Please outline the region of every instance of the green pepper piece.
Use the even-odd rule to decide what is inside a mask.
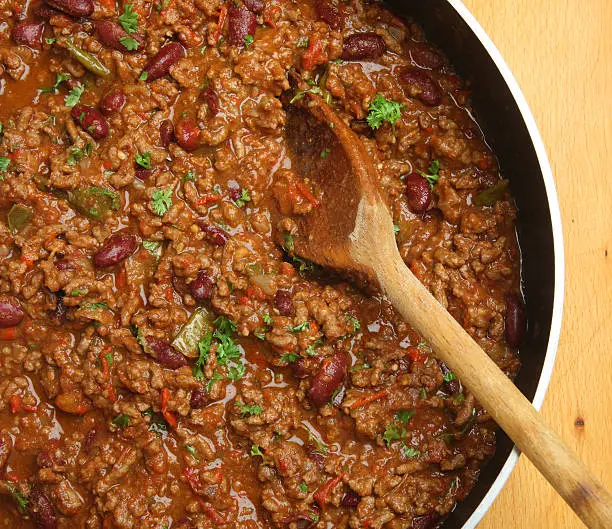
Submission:
[[[31,219],[33,215],[33,211],[28,207],[24,205],[20,204],[14,204],[11,208],[8,214],[8,226],[12,233],[15,233],[23,228]]]
[[[78,211],[84,215],[94,219],[101,219],[111,210],[118,210],[120,205],[119,195],[115,192],[102,187],[88,187],[86,188],[81,188],[70,191],[68,195],[68,202]]]
[[[198,307],[193,313],[188,322],[182,328],[177,335],[171,345],[187,357],[193,358],[198,356],[198,342],[204,337],[207,332],[212,332],[214,328],[212,322],[214,318],[210,311],[203,307]]]
[[[95,74],[102,77],[107,77],[112,73],[98,58],[91,54],[82,50],[76,46],[70,41],[66,41],[66,45],[72,57],[85,67],[86,69]]]
[[[474,204],[478,206],[492,206],[496,202],[501,199],[502,199],[509,184],[508,180],[504,179],[495,185],[483,191],[474,198]]]

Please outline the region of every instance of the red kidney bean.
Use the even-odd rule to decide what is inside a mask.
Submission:
[[[67,309],[64,303],[64,297],[56,293],[56,308],[49,312],[49,317],[56,325],[60,326],[65,321]]]
[[[177,143],[186,151],[192,151],[198,149],[200,142],[200,136],[201,132],[197,124],[193,118],[185,117],[179,120],[175,128],[175,132],[174,132]]]
[[[345,39],[343,46],[343,51],[342,58],[349,61],[356,60],[372,60],[380,58],[384,54],[386,49],[386,45],[383,38],[377,34],[370,31],[365,33],[358,33],[351,35]]]
[[[194,280],[190,284],[190,293],[195,300],[199,302],[204,301],[211,298],[213,293],[214,282],[206,271],[200,270]]]
[[[111,114],[115,112],[120,110],[124,105],[126,101],[125,94],[120,89],[115,89],[108,93],[103,97],[101,101],[100,106],[101,111],[105,114]]]
[[[416,172],[414,172],[407,175],[404,180],[406,186],[405,191],[406,196],[410,210],[414,213],[422,213],[428,208],[431,202],[431,189],[429,183],[423,176]]]
[[[55,261],[55,265],[58,270],[62,271],[75,270],[75,267],[73,262],[67,259],[59,259]]]
[[[415,43],[410,48],[410,55],[414,63],[421,68],[434,69],[440,68],[444,63],[443,57],[432,49],[425,43]]]
[[[413,97],[418,99],[428,106],[435,106],[439,105],[442,99],[442,90],[434,79],[425,71],[413,68],[402,68],[399,74],[399,80],[403,87],[404,91],[409,97]]]
[[[147,343],[154,355],[155,360],[162,365],[171,369],[176,369],[188,365],[188,363],[184,355],[176,350],[168,343],[162,340],[160,340],[151,336],[147,336]]]
[[[44,22],[36,22],[29,20],[25,20],[17,23],[12,30],[12,39],[16,44],[28,46],[34,48],[42,48],[42,37],[44,29]]]
[[[316,7],[319,18],[328,23],[330,27],[336,30],[340,30],[344,28],[346,21],[346,16],[339,4],[338,0],[317,0]]]
[[[213,88],[209,87],[205,89],[200,93],[200,98],[207,104],[210,111],[213,116],[217,115],[219,111],[219,103],[218,96],[216,92]]]
[[[94,12],[94,0],[46,0],[48,5],[62,12],[77,18],[88,17]]]
[[[8,328],[17,326],[23,321],[25,314],[18,299],[12,296],[0,296],[0,328]]]
[[[445,388],[450,395],[454,395],[461,392],[461,385],[458,379],[454,378],[454,379],[444,383]],[[440,366],[441,371],[444,376],[448,375],[451,371],[443,361]]]
[[[92,107],[81,104],[77,104],[72,108],[71,115],[76,122],[80,125],[82,129],[88,132],[94,139],[99,140],[108,136],[109,131],[108,124],[100,112]]]
[[[290,291],[280,289],[276,291],[274,299],[274,305],[282,316],[288,316],[293,315],[294,311],[294,307]]]
[[[28,507],[32,517],[38,529],[57,529],[57,518],[54,506],[39,485],[35,485],[32,489],[28,498],[29,502]]]
[[[509,294],[506,298],[505,332],[506,341],[510,347],[517,348],[520,346],[524,338],[526,327],[526,320],[524,306],[518,295],[514,294]]]
[[[162,146],[167,147],[174,139],[174,126],[171,120],[167,119],[160,122],[160,138]]]
[[[94,426],[87,434],[82,446],[83,446],[83,450],[87,453],[89,453],[95,442],[97,434],[97,430]]]
[[[309,392],[310,400],[317,406],[321,406],[328,402],[334,392],[341,384],[345,378],[349,362],[348,356],[344,352],[338,351],[331,358],[324,360],[322,368],[313,379]]]
[[[348,490],[345,494],[341,500],[341,506],[345,508],[355,509],[358,505],[361,499],[361,498],[357,493],[352,490]]]
[[[434,529],[440,520],[440,517],[437,512],[432,510],[424,515],[415,517],[412,522],[410,529]]]
[[[161,48],[157,55],[148,61],[143,70],[148,73],[147,81],[151,81],[160,78],[169,73],[171,67],[180,59],[185,56],[186,52],[184,47],[179,42],[170,42]]]
[[[225,246],[225,245],[229,239],[229,235],[226,231],[219,227],[208,223],[202,219],[198,219],[198,224],[205,235],[208,242],[214,245],[219,246]]]
[[[253,36],[257,26],[257,19],[254,13],[245,7],[238,7],[231,3],[228,12],[228,40],[230,44],[242,47],[245,47],[245,37],[249,35]]]
[[[119,24],[109,20],[95,22],[95,27],[98,38],[104,46],[123,52],[128,52],[127,48],[121,43],[121,39],[129,36],[125,30]]]
[[[242,188],[239,184],[234,181],[230,181],[228,184],[229,194],[231,200],[235,201],[239,200],[242,195]]]
[[[135,177],[139,179],[139,180],[146,181],[150,176],[153,172],[153,170],[151,169],[146,169],[141,167],[137,167],[135,170]]]
[[[303,379],[307,378],[310,374],[306,367],[306,362],[304,358],[300,358],[291,364],[293,375],[298,379]]]
[[[208,400],[208,394],[203,386],[192,391],[190,398],[190,407],[193,409],[201,409],[207,404]]]
[[[265,2],[262,0],[243,0],[243,3],[246,8],[255,13],[259,13],[263,11],[265,7]]]
[[[134,253],[136,249],[137,243],[136,237],[132,234],[120,233],[112,235],[106,239],[100,249],[94,255],[93,260],[95,265],[101,268],[115,265],[122,261]]]

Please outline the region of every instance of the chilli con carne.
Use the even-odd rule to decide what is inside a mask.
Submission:
[[[471,394],[381,296],[370,296],[293,253],[294,218],[320,208],[322,196],[293,169],[284,136],[288,104],[310,91],[322,96],[356,132],[378,163],[380,189],[393,214],[398,245],[406,264],[510,377],[519,370],[518,350],[525,328],[513,203],[495,161],[469,111],[470,90],[417,25],[398,19],[379,4],[358,0],[45,0],[0,0],[0,524],[0,528],[85,529],[339,528],[432,529],[471,491],[484,461],[494,453],[496,427]],[[304,90],[291,93],[289,79],[299,75]]]

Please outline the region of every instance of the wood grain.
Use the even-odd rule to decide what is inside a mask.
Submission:
[[[604,483],[612,490],[612,419],[609,414],[612,409],[612,360],[609,350],[612,339],[610,319],[612,312],[612,179],[607,156],[612,155],[612,32],[608,29],[612,16],[612,0],[463,0],[498,47],[518,80],[539,125],[552,165],[561,206],[566,250],[566,294],[563,327],[557,361],[543,409],[544,416]],[[499,497],[478,529],[568,529],[583,527],[578,519],[525,458],[521,457],[519,464]]]

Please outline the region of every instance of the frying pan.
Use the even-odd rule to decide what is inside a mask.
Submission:
[[[538,128],[519,86],[498,50],[477,21],[460,0],[389,0],[384,3],[399,16],[413,20],[423,27],[429,40],[443,50],[462,78],[471,83],[474,116],[482,129],[488,143],[498,158],[503,176],[508,179],[518,210],[517,231],[522,254],[522,283],[529,327],[520,351],[522,367],[515,381],[520,390],[540,409],[549,383],[556,354],[561,325],[564,285],[563,241],[559,207],[551,169]],[[473,529],[478,524],[497,496],[518,461],[519,453],[505,434],[498,429],[496,454],[482,469],[478,483],[465,501],[459,504],[442,526],[446,529]]]

